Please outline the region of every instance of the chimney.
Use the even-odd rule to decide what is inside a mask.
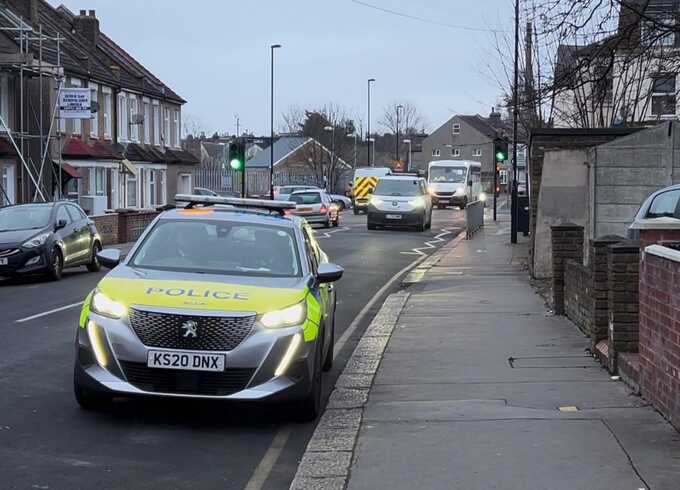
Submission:
[[[8,6],[14,10],[15,14],[22,18],[27,23],[31,25],[35,28],[39,25],[39,0],[7,0]]]
[[[99,23],[94,10],[90,10],[89,13],[85,10],[81,10],[78,16],[74,17],[73,22],[73,27],[77,34],[78,34],[89,41],[91,45],[96,46],[98,41],[99,33]]]
[[[500,121],[501,117],[501,116],[500,112],[496,112],[494,107],[493,106],[490,114],[489,117],[492,123],[496,121]]]

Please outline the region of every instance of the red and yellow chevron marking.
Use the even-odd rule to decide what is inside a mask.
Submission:
[[[370,190],[375,188],[378,182],[379,178],[377,177],[359,177],[354,180],[353,194],[355,198],[362,198],[366,197],[370,194]]]

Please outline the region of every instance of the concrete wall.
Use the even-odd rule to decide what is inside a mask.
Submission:
[[[568,222],[586,227],[588,223],[588,166],[583,163],[587,161],[587,150],[583,149],[567,150],[546,151],[543,159],[542,176],[537,208],[536,227],[534,240],[534,277],[539,278],[549,278],[552,274],[552,251],[550,230],[552,226]]]
[[[680,182],[680,137],[677,123],[665,123],[656,127],[627,136],[597,147],[593,151],[593,175],[591,194],[592,198],[591,211],[594,219],[589,232],[590,238],[594,237],[613,234],[625,236],[628,227],[642,202],[652,193],[660,188]]]

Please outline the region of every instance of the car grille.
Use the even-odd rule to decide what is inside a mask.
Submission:
[[[238,317],[199,316],[171,314],[146,311],[132,308],[129,313],[130,323],[135,332],[145,346],[165,348],[213,351],[229,351],[237,347],[251,332],[255,321],[255,315]],[[181,327],[188,321],[196,322],[196,337],[185,337],[186,330]]]
[[[441,192],[437,191],[436,194],[437,196],[444,197],[450,197],[454,195],[454,192]]]
[[[0,257],[8,257],[17,253],[21,250],[17,249],[0,249]]]
[[[121,361],[121,367],[129,383],[142,390],[149,392],[180,394],[193,394],[213,396],[226,396],[245,389],[256,369],[248,368],[229,368],[221,372],[190,371],[180,370],[149,368],[145,364]]]

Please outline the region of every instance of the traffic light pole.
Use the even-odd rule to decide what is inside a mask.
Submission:
[[[513,91],[514,89],[513,128],[513,147],[512,168],[513,172],[511,200],[511,243],[516,245],[517,241],[517,155],[519,104],[519,69],[518,65],[519,55],[519,0],[515,0],[515,27],[514,80]]]
[[[497,207],[498,191],[497,193],[498,187],[498,163],[497,161],[494,170],[493,195],[493,221],[497,221]]]

